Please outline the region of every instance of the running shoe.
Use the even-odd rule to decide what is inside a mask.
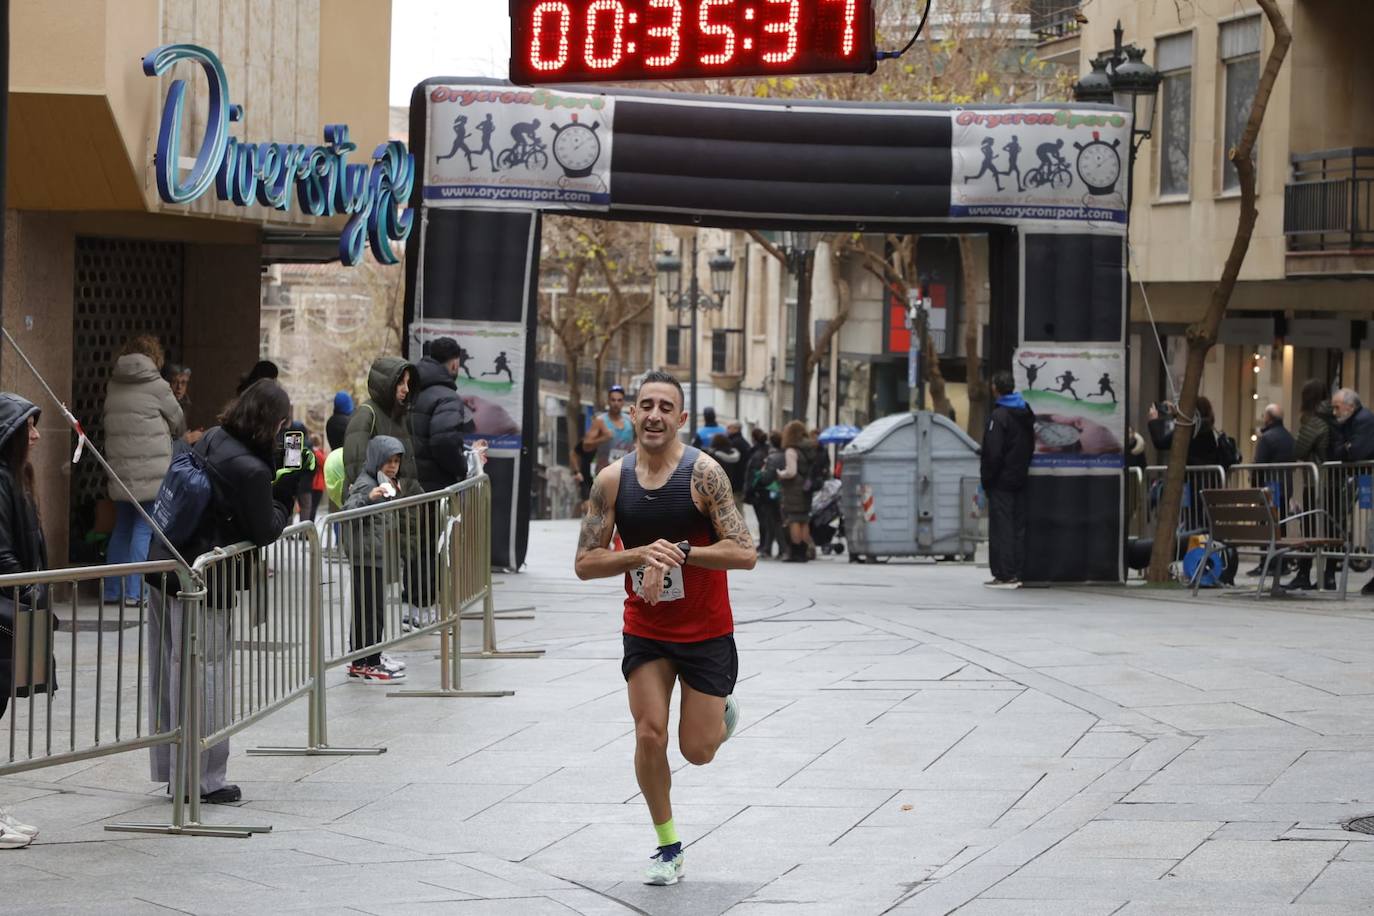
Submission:
[[[725,703],[724,718],[726,729],[725,741],[727,741],[734,735],[739,719],[739,704],[732,695],[725,697]]]
[[[13,830],[0,824],[0,849],[17,849],[26,847],[32,842],[33,837]]]
[[[997,589],[1018,589],[1022,586],[1019,580],[995,580],[986,587]]]
[[[38,828],[19,821],[12,816],[9,811],[0,806],[0,827],[25,835],[31,838],[37,837],[39,833]]]
[[[404,660],[394,658],[385,653],[381,653],[379,666],[393,673],[403,672],[407,669],[408,665]]]
[[[348,679],[364,683],[393,683],[405,679],[406,675],[404,671],[392,672],[380,666],[350,665],[348,669]]]
[[[667,860],[663,859],[663,852],[660,848],[651,858],[652,864],[646,869],[644,884],[658,886],[666,886],[675,885],[684,876],[684,868],[685,854],[680,851],[672,858]]]
[[[409,612],[403,612],[400,621],[400,627],[403,633],[410,633],[416,626]]]

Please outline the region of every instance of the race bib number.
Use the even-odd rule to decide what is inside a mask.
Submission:
[[[670,569],[664,572],[663,586],[659,601],[676,601],[685,598],[685,587],[680,569]],[[645,575],[648,570],[644,567],[638,567],[631,573],[636,594],[643,596]]]
[[[628,450],[623,448],[611,448],[608,453],[607,464],[613,463],[622,459],[628,454]]]

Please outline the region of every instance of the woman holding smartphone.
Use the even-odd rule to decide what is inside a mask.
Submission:
[[[289,397],[277,382],[265,379],[253,383],[223,409],[217,426],[209,429],[193,448],[203,458],[212,488],[212,499],[189,541],[177,545],[188,562],[214,548],[249,541],[262,548],[276,541],[289,523],[302,469],[298,454],[295,468],[281,467],[276,444],[292,413]],[[159,594],[163,584],[160,576],[152,585],[148,622],[150,701],[149,715],[152,728],[173,727],[180,721],[181,639],[184,612],[175,594]],[[226,724],[215,720],[223,693],[230,689],[228,639],[205,639],[204,730],[209,734]],[[217,805],[241,800],[240,787],[227,783],[228,739],[202,753],[200,794],[203,802]],[[230,613],[237,597],[233,576],[224,576],[206,598],[206,632],[230,633]],[[174,783],[169,745],[151,748],[153,781]],[[159,540],[154,542],[149,559],[167,559],[171,554]],[[241,580],[256,588],[258,577],[247,573]],[[168,578],[165,588],[175,588],[175,580]]]

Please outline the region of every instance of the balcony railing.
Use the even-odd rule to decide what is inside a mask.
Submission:
[[[1079,32],[1079,0],[1030,0],[1030,28],[1041,41],[1049,41]]]
[[[1290,252],[1348,252],[1374,248],[1374,148],[1358,147],[1311,152],[1292,156],[1292,174],[1285,190],[1284,230]]]

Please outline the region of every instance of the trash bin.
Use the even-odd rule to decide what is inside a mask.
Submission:
[[[973,560],[977,538],[963,522],[965,480],[979,478],[979,445],[949,418],[925,411],[892,415],[869,424],[840,454],[843,462],[841,504],[851,559],[858,561],[895,556],[930,556]]]

